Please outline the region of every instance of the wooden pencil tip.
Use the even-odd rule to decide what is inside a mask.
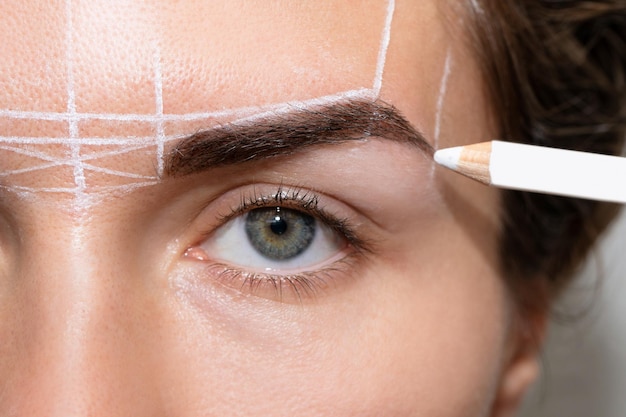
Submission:
[[[491,142],[484,142],[465,146],[459,146],[437,150],[434,155],[434,160],[439,164],[461,174],[486,184],[490,184],[491,179],[489,169],[491,149]]]

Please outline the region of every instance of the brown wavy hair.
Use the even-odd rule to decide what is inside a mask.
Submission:
[[[511,141],[609,154],[620,154],[626,133],[626,0],[584,1],[544,0],[468,0],[471,42],[481,66],[488,95],[496,110],[500,138]],[[567,283],[599,235],[616,215],[619,207],[615,205],[585,200],[514,191],[504,191],[500,254],[502,273],[510,280],[512,292],[525,310],[544,310]]]

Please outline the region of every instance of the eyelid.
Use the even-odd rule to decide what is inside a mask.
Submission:
[[[212,201],[198,217],[197,222],[201,225],[193,229],[199,230],[198,236],[183,255],[198,260],[201,265],[203,280],[211,280],[238,291],[284,302],[295,301],[300,303],[309,298],[313,298],[329,289],[338,287],[343,282],[350,282],[349,276],[354,276],[355,269],[373,250],[373,242],[365,237],[362,228],[363,220],[356,220],[360,216],[345,204],[323,194],[299,187],[265,184],[254,184],[232,190]],[[197,256],[192,252],[210,238],[214,232],[233,219],[255,209],[270,206],[279,206],[304,212],[317,218],[329,228],[340,235],[347,243],[342,256],[317,269],[295,271],[271,272],[256,271],[207,257]]]
[[[250,294],[258,297],[289,304],[301,304],[312,301],[317,301],[320,297],[330,295],[335,292],[340,291],[342,287],[355,279],[355,272],[358,268],[358,264],[361,260],[361,255],[354,251],[338,261],[320,270],[287,275],[276,275],[268,273],[251,272],[219,262],[209,262],[204,266],[203,275],[210,276],[212,281],[217,284],[245,295]]]
[[[363,251],[369,252],[374,250],[374,242],[352,233],[354,226],[349,224],[348,217],[355,217],[357,213],[347,205],[339,202],[335,199],[313,190],[298,186],[290,186],[266,184],[254,184],[226,192],[223,196],[216,199],[213,204],[218,206],[218,215],[212,214],[215,220],[211,222],[202,219],[203,213],[199,215],[199,220],[207,224],[196,244],[210,236],[215,229],[236,217],[242,215],[255,208],[274,206],[279,206],[307,212],[323,221],[332,229],[343,233],[349,243]],[[338,214],[340,213],[352,213],[348,216]],[[220,200],[225,200],[226,205],[220,204]],[[235,195],[237,199],[233,202]]]

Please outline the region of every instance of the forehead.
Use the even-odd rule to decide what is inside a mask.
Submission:
[[[373,87],[381,44],[389,10],[389,1],[362,1],[356,8],[340,1],[308,2],[271,1],[192,1],[172,2],[84,1],[61,0],[48,2],[14,2],[2,5],[2,30],[3,34],[0,88],[5,93],[0,96],[0,108],[28,111],[65,112],[72,93],[76,112],[153,114],[160,81],[164,112],[190,113],[221,110],[311,98],[347,90]]]
[[[357,3],[338,1],[311,2],[271,1],[94,1],[59,0],[46,2],[25,1],[0,4],[0,29],[2,33],[0,74],[0,188],[40,193],[44,191],[72,196],[118,189],[129,189],[159,183],[164,152],[183,135],[218,124],[311,103],[326,102],[351,96],[386,99],[400,108],[419,129],[437,138],[452,38],[444,31],[436,2],[361,1]]]
[[[3,41],[0,47],[0,135],[0,147],[5,161],[0,168],[3,184],[16,189],[68,192],[73,195],[113,181],[120,186],[154,183],[159,174],[163,152],[168,142],[180,134],[238,117],[244,117],[286,102],[302,101],[340,94],[376,94],[381,83],[394,1],[364,1],[354,8],[341,1],[310,2],[200,1],[169,2],[85,1],[60,0],[47,2],[15,2],[1,4],[0,18]],[[67,178],[66,184],[59,186],[58,178]],[[131,171],[118,168],[130,165]]]

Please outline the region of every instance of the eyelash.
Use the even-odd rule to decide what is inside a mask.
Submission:
[[[338,216],[330,213],[320,205],[320,197],[317,193],[298,187],[292,187],[284,188],[281,184],[273,194],[260,194],[256,188],[251,192],[241,194],[240,204],[231,208],[227,214],[218,216],[218,225],[216,229],[235,218],[255,209],[278,206],[301,211],[318,219],[340,236],[347,241],[348,253],[341,259],[319,270],[290,274],[282,274],[260,273],[247,271],[219,262],[214,263],[210,266],[211,272],[220,280],[232,283],[240,283],[240,290],[248,292],[255,295],[266,289],[272,290],[272,296],[280,301],[284,301],[284,294],[293,295],[298,302],[302,302],[304,298],[315,298],[317,294],[328,288],[340,278],[345,278],[358,260],[365,255],[372,252],[371,243],[356,234],[355,229],[348,218]],[[203,240],[209,237],[212,232],[204,234]]]

